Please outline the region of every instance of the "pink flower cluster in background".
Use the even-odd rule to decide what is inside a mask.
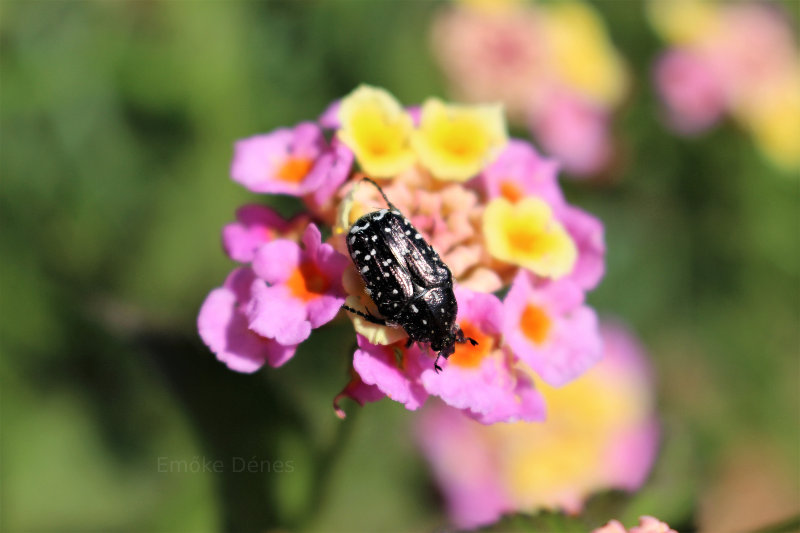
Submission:
[[[485,426],[471,421],[452,408],[439,403],[423,410],[417,433],[419,442],[443,493],[451,522],[459,529],[469,529],[493,523],[506,513],[524,512],[531,513],[544,509],[578,513],[587,497],[596,491],[614,489],[633,491],[641,487],[650,471],[657,452],[659,431],[655,414],[651,371],[644,351],[628,330],[618,324],[606,323],[601,327],[605,346],[603,360],[579,378],[558,389],[543,383],[537,375],[533,378],[551,409],[547,421],[538,424],[523,422]],[[635,529],[635,531],[662,531],[655,529]],[[604,532],[617,529],[599,529]]]
[[[707,0],[654,0],[648,5],[651,23],[670,46],[657,60],[654,70],[656,87],[666,109],[668,123],[675,131],[687,134],[696,134],[716,125],[725,114],[732,117],[751,135],[765,157],[779,167],[790,169],[800,168],[800,58],[796,36],[786,15],[776,3],[758,2],[715,2]]]
[[[338,414],[345,416],[338,402],[347,396],[362,404],[388,397],[415,411],[432,395],[484,424],[513,420],[540,421],[546,418],[545,401],[537,383],[558,388],[578,378],[602,357],[602,346],[595,312],[585,304],[585,294],[603,278],[605,252],[602,223],[566,201],[557,182],[558,163],[540,156],[529,143],[508,139],[500,106],[458,106],[432,98],[409,111],[384,89],[361,86],[325,111],[319,120],[237,141],[231,171],[233,179],[255,193],[288,195],[300,198],[305,208],[287,220],[266,206],[251,204],[238,210],[236,220],[223,229],[223,248],[238,265],[221,287],[211,291],[199,311],[198,326],[202,339],[223,363],[235,371],[254,372],[265,364],[275,367],[285,364],[314,330],[335,319],[343,304],[377,313],[373,303],[351,261],[344,240],[352,223],[365,213],[386,207],[374,188],[359,181],[365,174],[379,181],[388,196],[453,270],[460,327],[479,345],[459,344],[440,374],[433,369],[435,354],[426,346],[407,346],[403,328],[379,326],[342,311],[353,322],[355,351],[352,358],[353,377],[334,402]],[[494,293],[506,287],[508,292],[502,299]]]
[[[596,529],[591,533],[678,533],[665,523],[651,516],[642,516],[639,521],[639,525],[631,528],[627,530],[619,521],[613,520],[604,526]]]
[[[627,93],[628,75],[620,56],[608,38],[603,21],[590,5],[577,1],[543,4],[535,4],[519,1],[501,2],[458,2],[443,8],[435,19],[432,30],[433,50],[457,97],[469,101],[501,101],[506,105],[511,120],[527,125],[545,152],[557,158],[567,171],[575,175],[595,174],[608,166],[615,154],[610,127],[611,116]]]

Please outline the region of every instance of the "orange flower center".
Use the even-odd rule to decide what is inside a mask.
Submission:
[[[513,203],[515,203],[525,196],[523,191],[518,184],[512,181],[502,181],[500,185],[500,194],[508,200]]]
[[[449,362],[458,366],[463,367],[471,368],[479,366],[481,362],[493,349],[495,344],[495,340],[469,321],[464,321],[460,324],[465,337],[470,337],[477,341],[478,345],[474,346],[469,342],[462,344],[457,344],[455,350],[454,354],[450,356]]]
[[[293,296],[298,298],[305,302],[309,301],[318,297],[325,293],[330,287],[331,283],[327,276],[312,262],[304,262],[292,273],[287,282],[287,284]]]
[[[520,254],[536,254],[541,247],[541,243],[538,234],[534,232],[531,228],[522,226],[515,226],[509,229],[508,240],[511,248]]]
[[[304,179],[311,169],[313,165],[313,160],[309,158],[299,157],[289,157],[281,166],[278,170],[277,174],[277,178],[282,181],[292,183],[299,183]]]
[[[552,326],[552,322],[550,318],[542,308],[532,304],[528,304],[521,316],[520,327],[524,335],[535,344],[540,345],[546,341]]]

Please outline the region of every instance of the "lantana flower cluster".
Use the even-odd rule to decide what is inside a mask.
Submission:
[[[333,320],[344,305],[378,314],[347,252],[345,236],[359,216],[386,206],[374,187],[360,181],[366,175],[379,182],[387,195],[452,270],[460,327],[479,344],[458,344],[440,374],[433,369],[436,355],[426,345],[408,344],[403,328],[380,326],[343,311],[354,324],[352,378],[333,403],[341,417],[340,399],[348,396],[361,404],[388,397],[415,411],[432,395],[484,424],[516,420],[539,421],[545,418],[545,401],[533,379],[558,387],[579,377],[603,355],[595,312],[585,302],[585,294],[598,284],[604,272],[604,228],[597,219],[566,201],[557,182],[558,163],[541,157],[529,143],[508,139],[500,105],[455,105],[431,98],[418,107],[404,108],[388,91],[363,85],[327,109],[318,120],[237,141],[231,171],[233,179],[255,193],[291,195],[301,200],[305,209],[287,220],[263,204],[246,205],[223,231],[223,245],[230,258],[239,263],[221,287],[210,292],[197,317],[200,335],[216,356],[233,370],[253,373],[266,363],[275,368],[287,363],[313,330]]]
[[[450,521],[457,529],[471,529],[496,522],[502,515],[519,512],[534,513],[542,509],[557,510],[573,514],[580,512],[586,499],[595,492],[613,489],[636,491],[645,482],[656,457],[659,433],[653,397],[653,375],[644,350],[628,329],[615,322],[604,322],[601,327],[604,344],[604,358],[581,377],[561,388],[554,388],[538,377],[533,378],[553,412],[544,423],[521,422],[486,426],[474,422],[441,403],[423,410],[417,429],[418,440],[444,496]]]
[[[528,126],[545,151],[558,159],[567,171],[578,176],[595,174],[607,168],[614,158],[614,141],[610,130],[613,111],[620,105],[628,90],[629,76],[621,56],[610,41],[601,17],[589,4],[579,1],[540,3],[510,0],[489,2],[467,1],[455,2],[439,11],[432,28],[432,48],[458,98],[476,102],[499,100],[505,104],[511,120]]]
[[[749,133],[766,158],[780,168],[795,170],[800,168],[800,57],[796,35],[786,14],[777,3],[759,2],[716,2],[708,0],[654,0],[648,5],[651,24],[670,46],[657,60],[654,71],[656,86],[667,111],[669,124],[675,131],[687,134],[697,134],[710,128],[728,114]]]

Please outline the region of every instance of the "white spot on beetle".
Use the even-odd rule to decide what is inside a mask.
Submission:
[[[423,325],[427,325],[427,321],[423,319],[422,321]]]
[[[414,238],[416,239],[420,239],[422,238],[420,234],[418,233],[416,234],[415,234]]]
[[[396,295],[397,293],[398,295],[398,291],[397,289],[393,289],[392,293]]]
[[[391,232],[391,228],[389,227],[385,227],[384,230],[385,232],[389,233]]]
[[[376,242],[378,238],[377,235],[373,235],[371,239],[374,243],[375,240]]]
[[[371,256],[370,255],[366,255],[364,258],[365,261],[369,261],[371,258]]]
[[[387,277],[386,278],[390,277],[390,273],[388,272],[384,272],[383,275],[383,277]]]
[[[410,235],[411,233],[411,231],[410,230],[406,230],[405,233],[405,235]]]
[[[353,256],[358,256],[361,252],[360,250],[356,250],[353,252]]]
[[[377,297],[378,298],[380,298],[382,294],[382,292],[378,292]]]
[[[355,242],[356,239],[353,235],[349,240],[349,244],[353,245]]]
[[[378,210],[377,214],[373,215],[372,220],[375,221],[381,220],[387,213],[388,211],[387,209],[383,209],[379,211]]]
[[[403,215],[399,212],[401,211],[395,210],[391,210],[392,214],[400,216],[402,216]]]
[[[362,273],[364,273],[368,272],[369,268],[369,266],[364,266],[361,270]]]
[[[370,254],[374,255],[378,255],[376,253],[376,251],[373,247],[370,252]]]
[[[372,290],[368,288],[365,288],[365,291],[367,295],[371,296],[372,294]]]
[[[418,313],[418,308],[413,304],[411,304],[410,308],[414,313]]]
[[[351,227],[350,232],[351,233],[356,233],[368,228],[369,226],[369,221],[365,222],[363,226],[361,226],[355,225]]]

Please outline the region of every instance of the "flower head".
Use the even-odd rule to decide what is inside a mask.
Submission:
[[[605,168],[613,158],[610,124],[611,113],[622,101],[628,89],[629,77],[620,55],[612,45],[601,18],[587,2],[571,1],[552,3],[517,3],[502,9],[485,9],[462,3],[442,9],[433,26],[432,37],[434,52],[457,95],[468,101],[501,101],[508,109],[511,120],[528,125],[547,152],[557,157],[565,169],[577,175],[593,174]]]
[[[314,330],[333,320],[345,304],[357,341],[350,380],[333,402],[337,415],[344,416],[339,400],[348,396],[360,404],[388,397],[415,411],[432,395],[481,423],[544,420],[546,403],[534,380],[561,385],[577,378],[597,359],[598,347],[594,313],[583,303],[584,293],[598,283],[604,272],[603,228],[601,222],[566,201],[557,182],[558,162],[540,157],[529,143],[506,140],[505,124],[499,106],[457,106],[434,100],[404,109],[386,90],[363,85],[327,108],[317,124],[307,123],[237,142],[233,166],[233,177],[253,191],[299,195],[304,209],[287,221],[267,207],[253,204],[241,208],[223,233],[224,248],[235,261],[250,264],[209,296],[197,322],[202,337],[220,359],[236,370],[253,371],[266,361],[275,367],[289,359]],[[349,257],[346,237],[359,218],[369,212],[376,223],[388,213],[392,210],[394,238]],[[407,311],[392,312],[385,304],[387,287],[366,276],[367,255],[371,265],[402,264],[410,278],[407,297],[393,302]],[[449,272],[447,282],[435,287],[406,262],[399,230],[428,253],[414,261],[442,261]],[[434,311],[459,308],[454,323],[429,324],[432,315],[413,317],[417,305],[429,306]],[[353,158],[379,182],[364,186],[363,173],[351,171]],[[505,303],[492,293],[512,286]],[[538,326],[528,316],[534,306],[540,311]],[[317,223],[332,229],[325,243]],[[332,130],[330,143],[321,134],[322,128]],[[537,326],[541,329],[532,344],[530,334]],[[435,360],[445,368],[436,373]],[[371,235],[374,242],[384,234]]]
[[[561,386],[575,379],[598,361],[602,355],[602,344],[598,334],[596,314],[583,303],[583,293],[577,285],[568,280],[548,282],[534,286],[528,273],[519,271],[504,301],[503,315],[504,319],[503,329],[506,340],[513,351],[550,385]]]
[[[241,140],[236,143],[231,171],[232,178],[254,192],[303,196],[314,192],[324,185],[340,183],[346,179],[353,156],[340,148],[328,146],[318,125],[308,122],[304,122],[291,129],[283,128],[268,134],[260,135]]]
[[[758,2],[721,3],[681,0],[673,2],[651,1],[649,11],[651,23],[670,46],[656,63],[654,80],[665,106],[669,125],[679,133],[694,134],[713,126],[723,114],[728,113],[750,133],[761,152],[776,166],[789,171],[800,167],[800,59],[796,38],[786,17],[774,6]]]
[[[319,327],[333,319],[344,302],[345,296],[341,281],[342,273],[347,264],[347,259],[327,244],[320,244],[320,232],[314,224],[309,224],[303,236],[304,250],[294,242],[287,240],[276,240],[259,247],[253,262],[253,271],[270,286],[260,284],[254,294],[253,302],[249,310],[250,327],[263,336],[273,338],[282,344],[297,344],[309,337],[311,329]]]
[[[635,490],[643,483],[651,467],[657,446],[658,430],[652,411],[652,392],[648,365],[639,346],[627,331],[616,325],[607,325],[602,331],[606,342],[604,359],[580,378],[558,390],[538,381],[536,385],[548,404],[548,419],[541,423],[521,422],[488,426],[475,423],[454,409],[440,405],[424,410],[418,429],[418,439],[445,496],[450,519],[457,528],[473,528],[495,522],[504,512],[532,512],[544,508],[577,512],[591,492],[612,488]]]

